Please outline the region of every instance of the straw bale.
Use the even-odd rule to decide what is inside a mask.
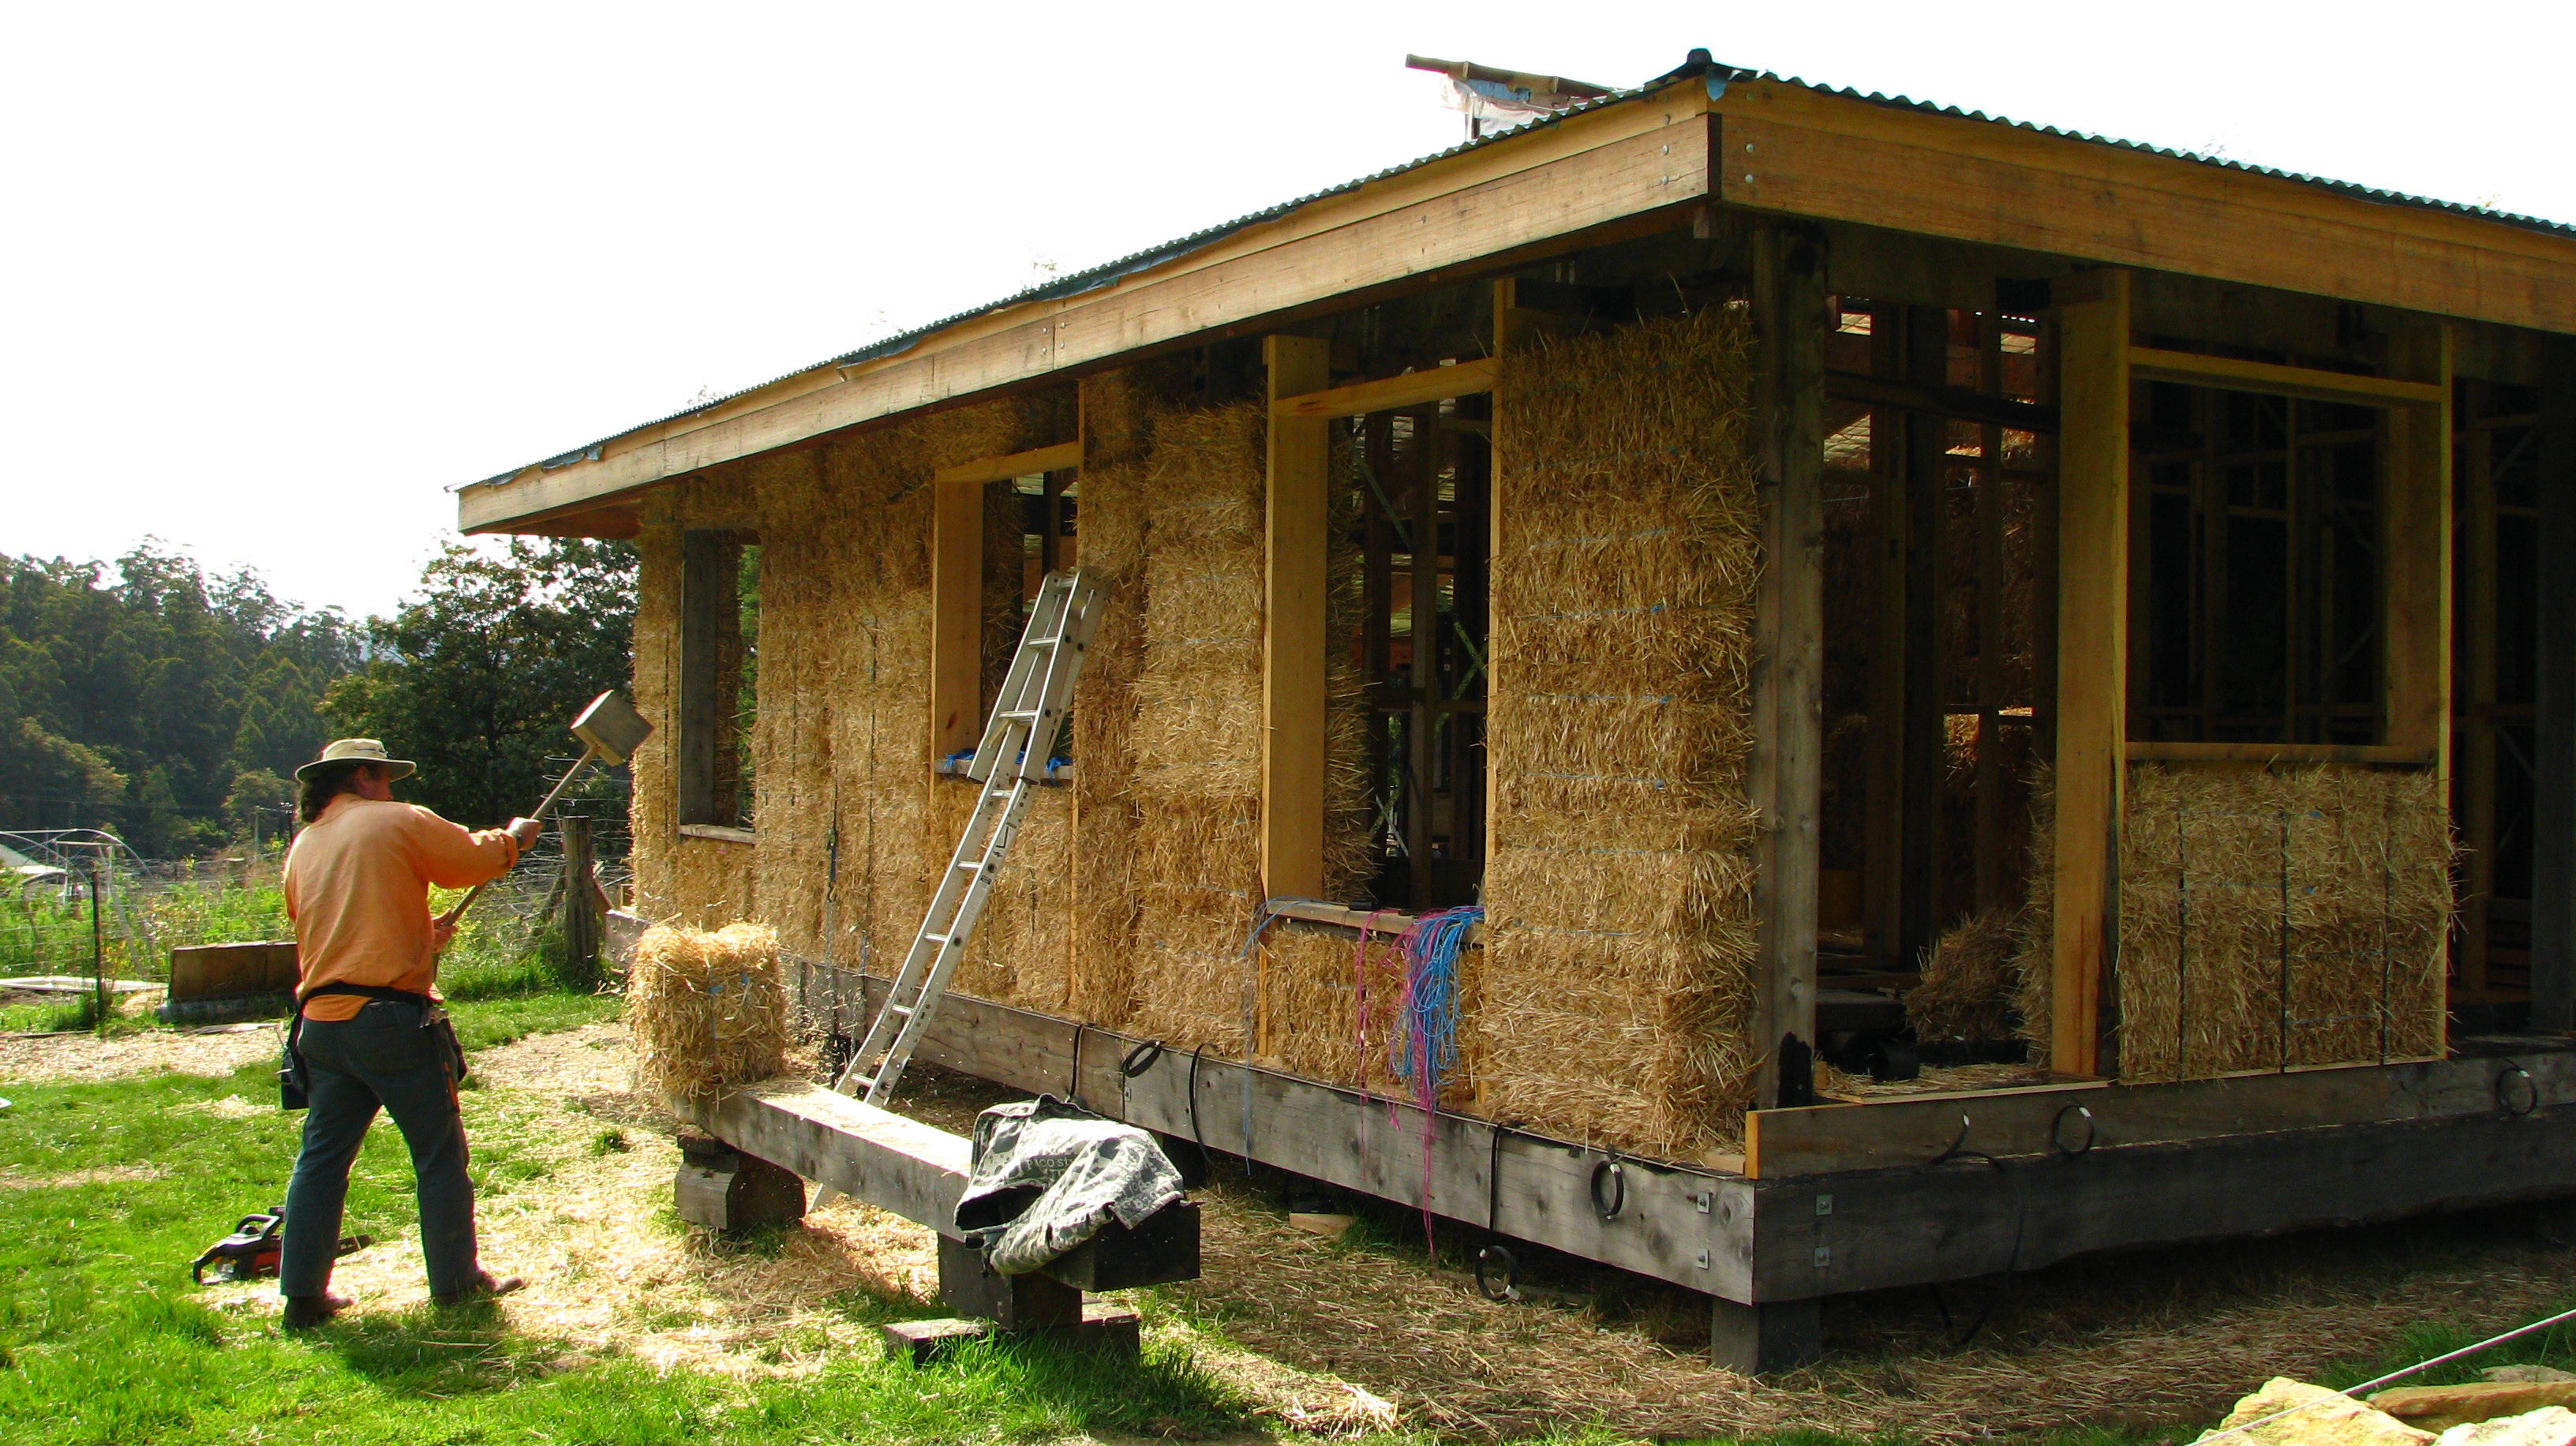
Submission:
[[[703,1100],[784,1073],[789,1024],[788,1002],[779,966],[777,935],[765,926],[738,922],[713,932],[663,925],[650,927],[640,938],[630,976],[626,1007],[639,1080],[648,1091],[665,1097]]]
[[[1923,956],[1920,983],[1902,996],[1906,1017],[1919,1040],[1998,1041],[2014,1038],[2015,1023],[2010,1000],[2017,977],[2012,965],[2016,946],[2015,919],[2020,910],[1998,907],[1979,912],[1945,932]]]
[[[2028,1045],[2031,1064],[2044,1067],[2050,1063],[2053,958],[2054,806],[2053,767],[2043,760],[2031,767],[2028,786],[2029,816],[2025,902],[2013,921],[2014,947],[2011,968],[2016,978],[2012,998],[2019,1037]]]
[[[1753,1002],[1752,819],[1745,799],[1752,600],[1760,569],[1750,423],[1751,338],[1741,314],[1719,308],[1558,342],[1507,358],[1496,396],[1496,505],[1504,531],[1493,562],[1495,671],[1487,722],[1498,842],[1485,874],[1488,931],[1472,1028],[1485,1108],[1554,1131],[1672,1157],[1696,1154],[1735,1137],[1761,1047],[1746,1034]]]
[[[1102,587],[1101,611],[1073,702],[1075,775],[1072,786],[1073,847],[1081,861],[1071,883],[1071,958],[1065,1008],[1078,1017],[1112,1025],[1126,1024],[1134,1004],[1133,932],[1139,910],[1132,875],[1137,808],[1127,792],[1134,765],[1132,687],[1143,660],[1148,479],[1145,462],[1150,443],[1153,369],[1127,369],[1085,378],[1080,389],[1085,457],[1080,483],[1079,562]]]
[[[2446,943],[2453,912],[2450,877],[2455,854],[2441,779],[2430,771],[2380,771],[2344,765],[2218,770],[2140,764],[2130,770],[2121,876],[2120,1073],[2130,1079],[2188,1077],[2243,1070],[2426,1056],[2442,1050]]]
[[[2447,934],[2453,917],[2451,871],[2456,851],[2439,778],[2431,773],[2330,764],[2260,769],[2174,767],[2132,764],[2124,813],[2117,990],[2119,1075],[2133,1081],[2205,1076],[2236,1071],[2426,1056],[2443,1049]],[[2045,1061],[2051,944],[2046,869],[2054,795],[2045,769],[2033,772],[2032,900],[2020,923],[2018,1003],[2037,1063]]]

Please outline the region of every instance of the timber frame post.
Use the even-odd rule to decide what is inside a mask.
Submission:
[[[2125,794],[2129,611],[2131,274],[2115,269],[2075,274],[2054,283],[2061,341],[2058,613],[2052,966],[2048,1034],[2050,1068],[2062,1074],[2092,1076],[2104,1071],[2105,988],[2117,959],[2119,842]]]
[[[2392,380],[2429,384],[2436,398],[2425,404],[2382,407],[2384,492],[2380,529],[2386,594],[2382,612],[2386,637],[2383,694],[2384,744],[2419,756],[2444,779],[2451,772],[2453,599],[2453,330],[2446,325],[2400,332],[2388,339],[2388,372]]]
[[[1781,1079],[1779,1044],[1790,1034],[1812,1046],[1815,1039],[1815,959],[1819,885],[1823,659],[1822,470],[1824,367],[1822,338],[1829,328],[1822,239],[1804,228],[1768,227],[1755,234],[1753,314],[1762,360],[1758,377],[1762,570],[1755,609],[1750,799],[1759,819],[1754,890],[1758,990],[1753,1034],[1767,1052],[1756,1088],[1757,1106],[1772,1107],[1811,1099],[1811,1081]]]
[[[2576,1031],[2576,569],[2566,561],[2576,555],[2576,337],[2551,337],[2542,362],[2541,445],[2538,557],[2561,559],[2539,568],[2533,910],[2531,953],[2531,1027],[2541,1030]]]
[[[1329,342],[1305,337],[1270,334],[1262,342],[1271,411],[1266,429],[1265,556],[1261,774],[1261,869],[1265,896],[1321,897],[1322,888],[1325,740],[1326,586],[1329,417],[1281,414],[1278,402],[1330,387]]]

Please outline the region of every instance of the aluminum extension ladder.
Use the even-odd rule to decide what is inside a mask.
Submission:
[[[1048,772],[1049,754],[1067,710],[1083,656],[1099,618],[1102,600],[1098,585],[1077,569],[1046,575],[981,741],[966,773],[983,785],[980,796],[888,995],[833,1088],[846,1096],[864,1089],[866,1103],[885,1106],[915,1051],[979,918],[1033,788]]]

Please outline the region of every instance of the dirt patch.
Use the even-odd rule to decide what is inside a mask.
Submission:
[[[254,1059],[276,1059],[282,1043],[278,1024],[271,1024],[254,1029],[202,1034],[157,1030],[102,1039],[86,1034],[0,1039],[0,1079],[15,1082],[51,1082],[126,1077],[167,1071],[220,1078]]]
[[[165,1172],[157,1167],[118,1166],[89,1169],[50,1176],[29,1176],[10,1170],[0,1170],[0,1191],[39,1189],[72,1188],[92,1184],[146,1181],[161,1178]]]

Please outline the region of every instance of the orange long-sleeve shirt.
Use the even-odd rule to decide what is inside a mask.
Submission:
[[[460,889],[498,877],[516,862],[519,847],[504,830],[470,831],[418,806],[342,794],[293,840],[284,864],[284,902],[297,931],[299,1000],[323,983],[340,982],[431,994],[437,963],[427,899],[429,885]],[[361,995],[328,995],[303,1006],[304,1018],[325,1021],[352,1019],[369,1001]]]

